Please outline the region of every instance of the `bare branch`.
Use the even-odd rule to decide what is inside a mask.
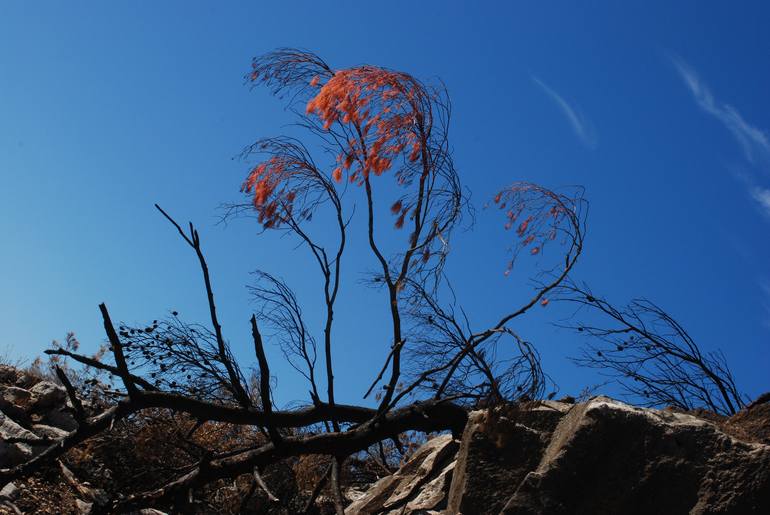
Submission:
[[[269,434],[273,442],[278,446],[282,439],[280,435],[271,421],[272,411],[272,407],[270,385],[270,372],[267,360],[265,354],[261,335],[258,328],[256,317],[252,315],[251,320],[252,334],[260,371],[260,396],[263,410],[267,420],[266,426]]]
[[[70,401],[75,411],[75,417],[77,422],[80,423],[85,419],[86,415],[83,405],[67,375],[60,366],[55,366],[54,369],[58,378],[64,386]]]
[[[645,299],[634,300],[623,308],[617,308],[604,299],[595,295],[586,287],[570,282],[561,286],[558,300],[575,304],[599,325],[583,322],[568,327],[592,337],[594,341],[587,344],[575,362],[581,365],[610,372],[628,393],[652,406],[672,405],[684,409],[703,407],[716,413],[733,414],[746,405],[747,399],[739,390],[723,354],[718,351],[704,353],[686,330],[670,315],[660,307]]]
[[[123,347],[111,321],[106,305],[103,303],[98,306],[103,318],[105,331],[110,342],[112,352],[114,356],[118,371],[118,374],[121,378],[130,396],[135,396],[136,392],[136,387],[130,376],[129,372],[123,352]]]
[[[211,321],[215,333],[218,346],[219,358],[227,370],[232,392],[236,400],[244,406],[250,406],[250,399],[242,384],[242,376],[236,368],[232,360],[219,323],[216,311],[216,307],[207,264],[201,249],[199,233],[190,222],[189,236],[184,233],[179,225],[159,206],[155,204],[156,208],[175,226],[182,237],[194,250],[197,256],[204,280]]]

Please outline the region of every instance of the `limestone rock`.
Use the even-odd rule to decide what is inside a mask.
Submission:
[[[25,424],[29,422],[30,416],[30,411],[32,403],[32,396],[27,390],[13,386],[0,386],[0,409],[8,416],[18,422]]]
[[[52,439],[60,439],[68,435],[69,432],[59,428],[43,424],[34,424],[31,428],[34,433],[39,436],[45,438]]]
[[[422,513],[426,511],[432,510],[446,504],[445,500],[448,494],[456,462],[452,461],[446,465],[436,478],[423,485],[420,489],[418,495],[411,500],[406,506],[406,513]]]
[[[553,432],[564,415],[573,407],[574,403],[568,403],[561,401],[544,400],[542,401],[537,401],[521,407],[510,416],[515,417],[515,421],[525,426],[547,434],[549,434]]]
[[[11,500],[15,499],[18,496],[19,490],[15,483],[11,482],[3,487],[0,491],[0,499]]]
[[[76,499],[75,501],[78,512],[81,515],[88,515],[92,513],[93,509],[93,503],[84,501],[80,499]]]
[[[39,377],[35,375],[26,373],[17,373],[16,379],[14,384],[19,387],[27,389],[33,387],[36,383],[40,381]]]
[[[10,467],[27,461],[34,456],[34,452],[31,446],[25,443],[18,442],[14,443],[0,442],[0,467]]]
[[[4,402],[17,405],[25,405],[31,400],[32,394],[27,390],[13,386],[0,386],[0,402]]]
[[[722,432],[715,424],[690,415],[629,406],[605,397],[598,397],[575,407],[560,422],[537,467],[525,477],[503,510],[507,514],[652,513],[689,514],[723,513],[768,513],[770,509],[770,446],[740,441]]]
[[[69,432],[74,431],[78,426],[77,422],[72,413],[67,408],[63,408],[59,409],[53,409],[46,412],[40,421],[46,425],[53,426]]]
[[[366,492],[355,488],[349,488],[343,491],[344,497],[350,501],[354,503],[359,500],[363,498],[366,494]]]
[[[561,417],[562,411],[550,410],[525,417],[520,411],[507,414],[490,411],[477,411],[471,413],[463,435],[448,499],[448,513],[483,514],[498,514],[525,476],[538,465],[542,452],[547,444],[548,433],[527,426],[520,422],[525,418],[539,422],[542,427],[549,427],[550,413],[554,413]]]
[[[14,384],[18,376],[18,372],[16,368],[6,365],[0,365],[0,384]]]
[[[37,435],[25,429],[15,422],[0,410],[0,468],[14,465],[31,457],[33,453],[31,447],[27,444],[23,442],[10,442],[7,440],[16,439],[35,441],[40,439]]]
[[[66,391],[63,387],[48,381],[41,381],[30,388],[30,392],[35,399],[35,404],[38,409],[43,408],[48,408],[56,406],[63,405],[67,396]]]
[[[604,397],[597,397],[579,404],[546,401],[471,413],[455,458],[439,458],[435,452],[450,440],[447,436],[427,442],[401,470],[377,482],[345,511],[350,514],[495,514],[499,513],[520,515],[617,513],[630,514],[770,514],[770,447],[767,443],[770,424],[770,403],[756,403],[732,418],[635,407]]]
[[[447,467],[452,461],[457,449],[457,442],[452,439],[451,435],[444,435],[432,439],[417,450],[409,461],[395,473],[380,480],[370,487],[366,493],[345,510],[346,514],[363,514],[386,513],[400,514],[421,513],[430,508],[424,505],[433,501],[440,504],[444,496],[430,495],[423,496],[427,487],[444,475],[443,484],[446,483]],[[409,503],[416,503],[418,508],[409,508]],[[430,487],[435,491],[436,485]]]
[[[726,422],[725,429],[732,435],[743,441],[762,443],[770,445],[770,403],[766,402],[759,403],[755,401],[752,405],[742,410]]]

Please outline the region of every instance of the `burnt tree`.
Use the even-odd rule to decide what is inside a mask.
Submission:
[[[583,249],[586,207],[580,188],[557,192],[529,183],[515,183],[501,190],[490,203],[513,237],[506,274],[522,252],[542,264],[528,299],[495,317],[490,326],[474,328],[454,295],[444,269],[455,227],[468,209],[466,194],[452,160],[448,137],[451,104],[444,88],[428,85],[407,74],[369,65],[335,71],[319,57],[306,51],[283,49],[255,59],[246,78],[248,85],[269,87],[278,97],[286,99],[313,144],[286,136],[262,139],[244,149],[245,160],[256,160],[242,186],[245,201],[227,206],[225,217],[255,216],[265,231],[285,231],[297,238],[322,277],[323,327],[306,325],[300,303],[288,284],[264,271],[251,291],[260,304],[250,323],[258,375],[249,379],[234,358],[218,318],[213,285],[199,233],[192,224],[184,227],[158,207],[199,262],[210,317],[207,325],[187,324],[176,315],[138,328],[114,324],[106,305],[100,305],[110,354],[98,360],[61,347],[47,352],[116,378],[121,386],[107,392],[113,401],[93,414],[83,406],[83,393],[61,372],[79,427],[28,462],[0,472],[3,483],[34,472],[90,438],[109,431],[115,422],[148,410],[166,410],[196,420],[187,437],[204,424],[213,422],[251,428],[259,443],[235,450],[197,449],[196,458],[170,476],[161,488],[127,493],[102,509],[119,512],[148,506],[181,506],[194,497],[196,490],[218,479],[254,475],[253,488],[269,489],[259,474],[265,465],[290,457],[316,455],[330,458],[320,481],[332,484],[338,513],[346,503],[339,492],[340,465],[345,458],[411,431],[463,431],[468,405],[541,398],[546,381],[535,346],[517,331],[515,322],[536,306],[544,306],[573,269]],[[340,404],[335,397],[334,323],[348,238],[362,236],[377,267],[370,280],[384,289],[390,333],[371,343],[388,350],[381,368],[372,371],[372,386],[360,394],[372,404],[357,406]],[[267,339],[280,345],[285,357],[307,380],[310,395],[304,406],[283,411],[274,405],[265,345]],[[381,243],[382,217],[392,217],[393,230],[403,232],[403,248],[391,252]],[[324,238],[335,235],[332,245],[315,238],[313,218],[325,217]],[[363,235],[350,234],[352,216],[363,216]],[[358,198],[365,208],[354,213],[345,196]],[[320,482],[309,502],[313,502],[321,487]],[[322,162],[313,156],[332,156]]]

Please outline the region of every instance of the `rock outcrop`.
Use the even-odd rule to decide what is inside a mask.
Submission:
[[[346,514],[482,515],[491,514],[525,515],[546,514],[770,514],[770,395],[765,395],[731,418],[698,411],[684,413],[672,409],[660,410],[635,407],[603,396],[580,403],[548,401],[531,402],[471,412],[460,441],[449,435],[438,435],[427,442],[396,472],[371,484],[365,492],[349,490]],[[9,468],[32,457],[77,427],[64,387],[0,365],[0,468]],[[76,474],[85,472],[59,460],[44,483],[36,479],[0,484],[0,513],[32,512],[85,514],[100,510],[115,493],[107,483],[81,481]],[[288,486],[275,492],[276,496],[287,499],[296,497],[298,485],[292,467],[287,464],[264,472],[265,481]],[[264,513],[267,505],[255,497],[243,508],[250,513]],[[49,496],[46,506],[28,501],[42,491]],[[68,492],[66,509],[50,493]],[[95,474],[88,468],[83,476],[92,480]],[[139,513],[161,513],[151,509]],[[295,512],[288,508],[280,513]]]
[[[42,443],[52,438],[58,438],[65,432],[72,431],[77,427],[66,403],[67,399],[66,391],[63,387],[48,381],[39,381],[29,388],[19,387],[17,378],[17,386],[5,385],[0,386],[0,469],[18,464],[43,449]],[[73,423],[68,423],[71,417]]]
[[[451,479],[458,445],[450,435],[442,435],[431,440],[419,448],[408,462],[395,473],[385,477],[373,484],[365,494],[346,509],[346,513],[363,514],[386,513],[392,515],[417,512],[422,513],[433,511],[443,508],[446,503],[446,495]]]
[[[398,472],[377,482],[347,509],[346,513],[461,514],[591,514],[598,513],[735,514],[770,513],[770,445],[766,442],[770,420],[770,404],[757,405],[727,420],[678,412],[635,407],[604,397],[598,397],[576,405],[546,401],[512,409],[472,412],[455,456],[446,457],[452,438],[444,435],[428,442]],[[414,502],[424,497],[431,499],[426,503]]]
[[[61,385],[25,374],[20,374],[10,367],[0,367],[0,379],[6,380],[6,384],[0,385],[0,468],[9,468],[28,460],[44,450],[53,441],[58,440],[77,428],[77,424],[67,403],[67,392]],[[77,482],[71,472],[60,462],[63,477],[84,501],[80,501],[77,506],[81,513],[90,513],[94,504],[104,501],[103,494]],[[20,487],[12,482],[0,486],[0,513],[6,513],[5,508],[15,513],[17,509],[12,503],[19,494]]]
[[[506,412],[478,411],[472,413],[463,435],[460,449],[457,456],[456,470],[449,494],[448,513],[499,513],[518,485],[530,471],[536,468],[555,428],[564,414],[569,410],[571,405],[548,401],[522,409],[511,409]]]
[[[559,424],[536,469],[527,474],[502,512],[508,514],[567,513],[741,513],[767,513],[770,508],[770,446],[740,441],[720,430],[716,424],[687,414],[639,408],[601,397],[575,407]]]

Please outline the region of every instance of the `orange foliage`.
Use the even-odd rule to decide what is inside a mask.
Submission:
[[[511,229],[517,221],[523,218],[517,225],[516,234],[519,239],[514,255],[520,250],[534,244],[528,252],[532,255],[539,255],[547,242],[555,239],[559,230],[568,232],[575,207],[571,200],[539,186],[528,183],[517,183],[497,193],[492,201],[501,209],[506,209],[506,222],[504,226],[506,230]],[[513,265],[512,259],[507,265],[506,276]],[[544,306],[549,302],[545,301]]]
[[[368,66],[337,71],[307,104],[306,114],[317,116],[323,123],[323,128],[329,130],[336,122],[348,126],[353,136],[336,160],[344,170],[352,170],[349,178],[351,182],[361,181],[369,177],[370,173],[378,176],[390,169],[398,156],[407,151],[405,158],[412,162],[420,159],[425,139],[421,101],[424,93],[420,86],[409,75]],[[319,84],[315,76],[310,86]]]
[[[392,168],[399,156],[408,164],[420,160],[428,137],[430,120],[426,121],[424,111],[431,100],[420,84],[407,74],[366,66],[338,71],[323,81],[320,75],[314,75],[308,85],[318,90],[307,105],[307,115],[319,117],[325,130],[330,130],[334,124],[342,124],[348,141],[341,140],[342,147],[331,175],[334,182],[341,182],[344,172],[350,181],[361,184],[372,173],[377,176]],[[291,211],[295,195],[303,192],[291,190],[287,185],[292,175],[301,164],[283,156],[274,156],[252,169],[242,186],[242,191],[253,195],[253,204],[259,215],[259,220],[266,228],[277,227]],[[408,207],[398,201],[391,208],[393,214],[398,216],[395,227],[402,228]],[[252,81],[269,81],[273,75],[263,70],[260,74],[256,69],[249,77]],[[399,185],[407,184],[407,179],[400,171],[397,177]],[[427,174],[427,166],[418,173]]]
[[[397,219],[395,223],[395,228],[400,229],[403,227],[405,220],[406,211],[403,211],[399,217]]]
[[[328,190],[344,180],[363,186],[372,175],[379,176],[391,170],[398,185],[416,189],[390,206],[398,230],[411,220],[429,229],[412,231],[410,245],[417,248],[420,237],[419,250],[424,263],[438,253],[438,249],[426,250],[437,235],[446,238],[460,210],[460,194],[445,143],[445,132],[449,114],[447,102],[440,89],[428,88],[408,74],[371,66],[362,66],[334,71],[319,58],[309,53],[288,50],[276,52],[255,60],[246,80],[271,87],[276,94],[286,89],[296,90],[298,99],[307,94],[304,125],[318,132],[329,132],[326,143],[337,146],[334,164],[323,175],[323,187]],[[292,211],[304,214],[317,197],[307,192],[315,183],[296,178],[296,165],[274,156],[253,168],[243,185],[242,191],[253,195],[253,204],[264,227],[273,228],[289,221]],[[426,192],[437,185],[428,179],[429,174],[443,183],[438,194],[426,197]],[[434,113],[438,126],[439,136],[434,135]],[[296,206],[290,194],[296,194],[298,201]]]
[[[258,213],[258,220],[266,228],[277,227],[287,214],[291,214],[294,201],[296,197],[296,191],[287,188],[286,184],[291,175],[299,168],[303,167],[304,163],[292,160],[285,156],[273,156],[268,160],[254,167],[247,177],[241,188],[244,193],[253,193],[253,204]]]

